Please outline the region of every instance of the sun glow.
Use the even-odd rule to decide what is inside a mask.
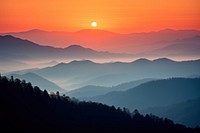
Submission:
[[[93,27],[97,27],[97,22],[92,22],[91,25]]]

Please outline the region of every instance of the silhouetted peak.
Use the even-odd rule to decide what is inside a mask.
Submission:
[[[95,64],[95,63],[89,60],[75,60],[73,61],[72,61],[68,64]]]
[[[74,50],[79,49],[85,49],[85,48],[79,45],[71,45],[65,48],[66,49],[70,49]]]
[[[69,47],[65,48],[65,50],[70,51],[74,51],[79,52],[83,51],[90,52],[88,51],[93,52],[95,51],[89,48],[86,48],[79,45],[70,45]]]
[[[11,35],[3,35],[5,36],[0,36],[0,38],[10,39],[17,38]]]
[[[7,35],[3,36],[0,36],[0,39],[2,39],[6,41],[19,41],[22,42],[20,41],[30,42],[30,41],[19,38],[11,35]],[[32,43],[32,42],[31,41],[31,43]]]
[[[151,62],[151,61],[145,58],[142,58],[138,59],[132,62],[133,63],[147,63]]]
[[[68,64],[66,63],[62,62],[56,65],[51,67],[46,67],[49,68],[53,68],[62,67]]]
[[[10,35],[0,35],[0,37],[5,37],[3,38],[8,37],[14,37]]]
[[[42,32],[48,32],[40,29],[30,29],[32,30],[24,31],[25,32],[35,33]]]
[[[172,60],[167,58],[159,58],[152,61],[157,62],[176,62]]]

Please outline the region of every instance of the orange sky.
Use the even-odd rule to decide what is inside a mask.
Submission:
[[[51,31],[74,31],[91,28],[90,23],[95,20],[98,24],[98,29],[108,30],[121,33],[125,33],[147,31],[155,31],[167,28],[180,29],[200,29],[200,0],[0,0],[0,32],[17,31],[22,31],[36,28]]]

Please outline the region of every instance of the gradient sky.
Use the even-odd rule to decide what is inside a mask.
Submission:
[[[139,32],[146,31],[155,31],[167,28],[180,29],[196,29],[200,30],[200,0],[0,0],[0,32],[19,31],[34,29],[39,29],[51,31],[76,31],[78,30],[92,28],[90,24],[92,21],[96,21],[98,24],[98,29],[108,30],[121,33]]]

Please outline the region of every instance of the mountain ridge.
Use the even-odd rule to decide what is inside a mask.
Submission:
[[[72,44],[80,44],[85,47],[90,47],[88,48],[96,49],[99,51],[121,52],[134,53],[140,53],[144,52],[148,50],[154,50],[157,48],[162,48],[162,47],[170,45],[170,43],[164,41],[174,41],[178,39],[190,38],[195,36],[200,35],[200,31],[196,30],[167,30],[167,29],[159,31],[135,33],[125,34],[116,33],[104,30],[92,29],[85,29],[80,31],[72,32],[66,32],[62,31],[60,32],[54,31],[32,30],[23,32],[7,33],[3,33],[0,35],[7,35],[7,34],[15,36],[23,39],[23,38],[34,42],[36,43],[64,48]],[[113,46],[109,45],[113,43]]]

